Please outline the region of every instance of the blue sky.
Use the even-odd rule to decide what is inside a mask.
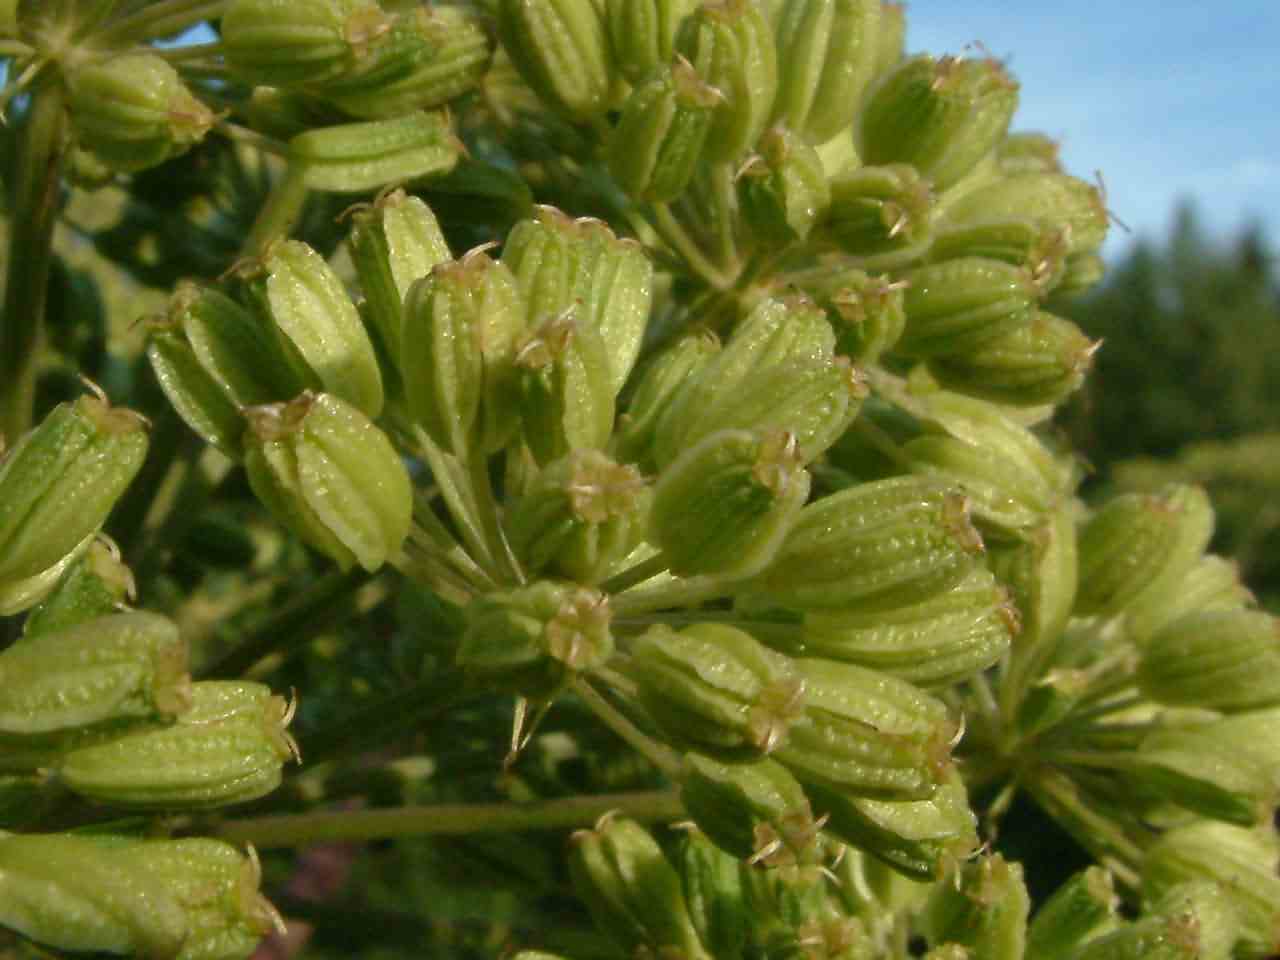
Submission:
[[[1017,0],[910,0],[907,11],[909,51],[954,54],[976,40],[1008,64],[1023,86],[1014,128],[1042,130],[1063,142],[1063,159],[1070,172],[1086,177],[1101,169],[1111,210],[1138,233],[1161,237],[1176,199],[1189,196],[1213,231],[1227,233],[1251,218],[1264,223],[1273,247],[1280,246],[1280,4],[1275,0],[1076,0],[1070,3]],[[1120,252],[1130,239],[1114,228],[1107,252]]]

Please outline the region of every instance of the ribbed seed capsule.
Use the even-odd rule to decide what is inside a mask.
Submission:
[[[593,584],[607,576],[609,571],[639,545],[646,529],[651,493],[638,469],[617,463],[598,451],[578,450],[548,465],[533,481],[531,487],[508,511],[504,524],[508,539],[524,570],[536,574],[547,568],[578,583]]]
[[[860,140],[864,159],[871,164],[910,163],[941,192],[961,179],[1004,137],[1018,102],[1018,85],[995,59],[970,60],[946,56],[937,60],[926,55],[910,59],[898,67],[872,94],[861,117]]]
[[[310,545],[331,557],[345,569],[357,562],[372,573],[398,550],[409,530],[413,494],[405,467],[384,433],[355,408],[330,395],[305,392],[292,402],[248,409],[251,437],[247,440],[246,465],[251,487],[272,513]]]
[[[697,829],[686,829],[678,842],[673,859],[681,881],[684,897],[694,929],[700,942],[707,947],[712,957],[741,957],[747,942],[751,925],[751,917],[741,876],[739,859],[726,852]]]
[[[1213,510],[1204,491],[1197,487],[1175,484],[1154,495],[1129,494],[1114,498],[1092,517],[1082,531],[1079,542],[1080,588],[1076,599],[1075,614],[1083,616],[1106,616],[1115,614],[1137,598],[1166,591],[1183,578],[1200,557],[1212,534]]]
[[[1118,912],[1120,902],[1110,873],[1098,866],[1092,866],[1065,881],[1052,896],[1037,909],[1028,928],[1026,948],[1027,955],[1045,960],[1068,960],[1083,943],[1113,931],[1120,923]]]
[[[800,460],[794,435],[786,433],[761,434],[738,430],[723,430],[707,435],[662,470],[655,485],[648,537],[662,551],[671,571],[678,576],[713,575],[736,578],[754,575],[770,563],[808,497],[811,479]]]
[[[432,268],[453,258],[433,212],[422,200],[397,189],[378,197],[372,205],[356,212],[349,245],[366,301],[368,315],[383,347],[396,366],[400,366],[404,298],[415,281],[428,275]]]
[[[1060,143],[1043,133],[1024,131],[1008,134],[995,150],[999,168],[1003,174],[1008,175],[1030,172],[1061,172]]]
[[[139,171],[158,164],[200,141],[213,124],[214,113],[191,93],[173,67],[159,56],[148,54],[127,54],[80,66],[71,72],[69,106],[73,130],[80,144],[113,170],[124,172]]]
[[[498,29],[504,48],[528,85],[549,105],[572,121],[587,122],[608,110],[612,84],[610,51],[601,10],[592,0],[501,0],[498,6]]]
[[[447,116],[440,112],[416,111],[393,119],[329,126],[301,133],[290,139],[288,155],[290,167],[301,170],[304,183],[310,189],[338,193],[352,193],[376,190],[386,185],[447,172],[455,166],[464,148],[451,131]]]
[[[389,19],[375,4],[356,0],[234,0],[222,18],[221,31],[228,64],[234,72],[250,83],[289,87],[322,81],[344,73],[363,50],[389,27]]]
[[[719,3],[700,5],[683,24],[677,43],[678,52],[691,64],[701,79],[721,94],[714,106],[713,118],[701,159],[710,164],[731,163],[745,155],[761,135],[773,107],[777,84],[777,61],[773,32],[761,5],[750,0],[725,0]]]
[[[760,138],[757,150],[741,168],[738,181],[738,195],[743,215],[751,229],[753,242],[773,248],[780,248],[806,239],[814,225],[826,212],[830,199],[830,189],[821,158],[812,147],[784,127],[773,127]]]
[[[787,769],[772,759],[762,758],[750,763],[725,763],[699,753],[688,753],[685,758],[684,777],[681,784],[681,799],[687,811],[699,828],[720,847],[737,858],[769,866],[817,862],[821,856],[820,829],[801,786]]]
[[[27,617],[23,625],[23,638],[27,639],[46,633],[50,633],[117,612],[128,601],[134,599],[135,587],[133,574],[123,562],[115,545],[106,538],[95,538],[68,569],[55,588]]]
[[[1101,342],[1089,339],[1072,321],[1035,309],[1026,323],[988,340],[969,351],[936,357],[930,361],[929,368],[935,379],[948,388],[996,402],[1017,406],[1031,406],[1059,403],[1081,386]]]
[[[824,307],[836,334],[836,352],[860,364],[874,364],[897,342],[905,327],[904,284],[893,281],[887,276],[870,274],[855,268],[837,270],[820,280],[806,284],[805,291]]]
[[[62,754],[54,768],[59,780],[75,793],[101,802],[148,809],[206,808],[245,802],[264,796],[280,784],[282,764],[298,753],[286,730],[294,708],[261,684],[236,681],[202,681],[191,685],[192,706],[171,725],[132,728],[113,736],[94,737]]]
[[[1007,862],[999,853],[958,867],[956,881],[937,884],[924,913],[924,926],[932,943],[948,941],[960,944],[986,960],[1017,960],[1024,955],[1027,921],[1030,903],[1020,864]]]
[[[1100,190],[1097,186],[1059,172],[1027,172],[1009,175],[967,193],[945,207],[944,226],[981,223],[1019,218],[1033,220],[1048,229],[1064,231],[1068,255],[1094,254],[1101,248],[1108,228],[1108,215]]]
[[[878,265],[889,266],[899,261],[913,259],[927,247],[932,230],[931,221],[932,197],[927,183],[910,165],[897,164],[884,166],[864,166],[841,173],[830,181],[830,204],[821,225],[830,239],[845,252],[864,258],[875,258]]]
[[[111,407],[104,397],[84,396],[71,403],[60,404],[0,460],[0,583],[5,585],[37,576],[61,561],[99,528],[140,467],[147,448],[146,420],[129,409]]]
[[[1280,705],[1280,621],[1261,611],[1238,610],[1188,614],[1161,629],[1143,647],[1136,678],[1143,695],[1164,704],[1202,707],[1230,712]]]
[[[881,5],[879,0],[786,0],[778,10],[776,27],[779,70],[778,91],[772,117],[814,143],[822,143],[849,126],[877,61]]]
[[[1030,322],[1038,295],[1034,278],[1028,270],[1001,261],[974,257],[967,257],[908,270],[903,277],[907,284],[904,303],[907,319],[905,332],[893,351],[906,357],[921,358],[964,353]]]
[[[1179,580],[1168,584],[1169,589],[1153,593],[1145,592],[1126,608],[1126,631],[1137,644],[1143,644],[1158,630],[1182,616],[1194,613],[1245,608],[1255,604],[1254,596],[1241,581],[1239,568],[1235,562],[1216,555],[1205,555]]]
[[[801,713],[804,692],[803,683],[787,659],[769,650],[741,630],[721,624],[705,623],[688,627],[678,633],[660,625],[649,630],[634,644],[630,669],[639,687],[639,697],[655,720],[676,742],[688,743],[725,760],[749,759],[772,751],[785,740],[790,723]]]
[[[818,659],[799,659],[793,663],[804,692],[803,710],[775,751],[776,758],[802,782],[885,800],[929,800],[946,775],[950,742],[955,732],[944,703],[904,681],[850,664]]]
[[[681,21],[698,6],[697,0],[605,0],[605,21],[614,66],[629,83],[638,84],[655,70],[669,64],[675,51],[675,43]]]
[[[204,440],[234,460],[241,460],[244,422],[236,405],[228,399],[222,387],[203,367],[186,339],[173,330],[156,329],[148,337],[146,354],[155,377],[167,399],[184,422]]]
[[[572,834],[569,867],[575,890],[586,904],[597,926],[630,954],[646,950],[693,960],[711,960],[699,941],[683,895],[680,878],[648,832],[636,822],[620,817],[606,817],[592,830],[582,830]]]
[[[807,611],[842,610],[872,613],[921,602],[956,585],[969,573],[984,549],[981,537],[970,521],[967,499],[952,486],[931,479],[903,477],[863,484],[833,494],[805,507],[769,568],[753,580],[749,604],[756,609],[781,607]]]
[[[929,260],[936,262],[971,256],[998,260],[1029,269],[1037,285],[1044,292],[1051,291],[1064,276],[1069,245],[1069,229],[1064,227],[1049,227],[1033,219],[1019,218],[1007,220],[994,220],[963,224],[938,231],[929,250]]]
[[[0,653],[0,733],[33,734],[73,729],[113,719],[178,715],[190,706],[190,680],[187,670],[187,649],[172,621],[154,614],[138,612],[107,615],[46,634],[38,634]]]
[[[1228,960],[1235,955],[1233,949],[1240,935],[1239,913],[1226,891],[1216,883],[1207,880],[1177,885],[1168,890],[1150,909],[1153,914],[1169,920],[1172,928],[1182,927],[1188,934],[1182,947],[1191,946],[1195,960]]]
[[[882,2],[876,45],[876,64],[872,74],[872,78],[877,78],[886,73],[898,64],[902,59],[905,42],[906,29],[904,4],[895,2]]]
[[[681,58],[634,89],[624,105],[618,125],[609,143],[608,166],[613,179],[628,196],[644,202],[666,203],[679,197],[691,181],[698,164],[702,159],[712,120],[712,109],[722,100],[722,94],[703,80],[689,63]]]

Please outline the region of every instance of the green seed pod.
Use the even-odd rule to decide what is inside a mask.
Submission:
[[[356,562],[372,573],[397,552],[408,532],[412,513],[412,490],[406,469],[386,436],[357,409],[332,396],[306,392],[291,402],[247,409],[251,432],[246,442],[246,465],[251,488],[273,514],[307,543],[334,559],[345,570]]]
[[[146,353],[153,372],[165,396],[183,421],[203,439],[233,460],[239,461],[243,454],[242,444],[245,422],[236,405],[228,398],[224,389],[203,367],[187,340],[171,329],[156,329],[149,335]]]
[[[952,588],[967,576],[984,549],[981,537],[970,521],[968,502],[954,487],[928,478],[903,477],[854,486],[805,506],[770,567],[753,581],[750,602],[753,608],[785,607],[798,610],[877,612],[921,602]]]
[[[977,567],[956,586],[929,599],[897,609],[868,614],[807,612],[796,625],[766,621],[750,625],[751,633],[774,648],[794,656],[818,657],[862,666],[924,686],[950,685],[992,665],[1007,651],[1020,629],[1019,615],[1008,594],[985,568]]]
[[[1034,172],[1061,172],[1060,153],[1060,144],[1046,135],[1038,132],[1010,133],[997,147],[996,152],[1000,172],[1006,175]]]
[[[740,957],[750,934],[751,918],[739,867],[739,860],[721,849],[698,829],[684,830],[673,859],[681,880],[683,893],[694,930],[713,957]]]
[[[1187,929],[1195,933],[1196,960],[1230,960],[1240,931],[1238,912],[1224,890],[1215,883],[1206,881],[1179,885],[1167,891],[1152,908],[1153,913],[1184,924]]]
[[[1072,321],[1035,309],[1027,323],[990,339],[967,352],[935,357],[929,362],[929,370],[938,381],[949,388],[995,402],[1016,406],[1033,406],[1059,403],[1080,387],[1102,342],[1090,340]]]
[[[813,143],[822,143],[849,126],[877,62],[881,5],[879,0],[785,0],[778,12],[776,22],[779,77],[773,117]]]
[[[390,19],[373,3],[356,0],[235,0],[222,17],[221,32],[229,68],[248,83],[287,87],[319,82],[343,74],[390,26]]]
[[[1093,254],[1099,250],[1106,236],[1109,218],[1099,187],[1065,174],[1053,172],[1027,172],[1005,176],[965,194],[946,206],[944,226],[981,223],[1014,219],[1030,219],[1049,229],[1065,232],[1068,255]]]
[[[1046,292],[1052,290],[1065,274],[1070,232],[1066,227],[1048,227],[1033,219],[1019,218],[1008,220],[978,221],[948,228],[937,233],[929,250],[929,260],[938,262],[965,257],[977,257],[998,260],[1028,269],[1040,290]]]
[[[639,687],[639,698],[652,717],[674,741],[693,745],[727,761],[750,759],[769,753],[785,741],[789,725],[802,710],[803,684],[789,660],[767,649],[741,630],[717,623],[701,623],[677,632],[663,626],[654,626],[636,641],[632,651],[631,671]]]
[[[1280,942],[1280,880],[1277,876],[1277,850],[1274,829],[1252,830],[1213,821],[1197,821],[1167,831],[1148,848],[1142,864],[1142,892],[1146,902],[1158,902],[1184,883],[1211,881],[1220,887],[1236,910],[1239,924],[1239,938],[1235,946],[1235,956],[1256,960],[1273,955]]]
[[[813,148],[784,127],[773,127],[760,138],[757,150],[741,168],[738,183],[738,195],[743,216],[751,230],[753,242],[775,249],[804,241],[817,221],[824,216],[830,201],[830,189],[821,158]]]
[[[526,587],[483,595],[473,600],[466,613],[467,623],[457,654],[457,663],[474,675],[528,697],[540,699],[551,695],[574,673],[602,665],[613,653],[614,643],[609,627],[611,614],[605,594],[579,585],[538,581]]]
[[[144,869],[124,869],[117,859],[118,848],[105,838],[59,834],[0,834],[0,924],[40,943],[62,950],[134,954],[152,957],[178,957],[189,931],[186,913],[166,885],[165,879]],[[140,842],[122,839],[121,844]]]
[[[1195,613],[1230,610],[1254,606],[1255,598],[1241,581],[1239,568],[1235,562],[1216,555],[1204,555],[1198,561],[1172,589],[1156,594],[1145,592],[1126,608],[1126,630],[1131,639],[1141,646],[1158,630],[1183,616]]]
[[[571,121],[588,122],[606,113],[613,83],[611,57],[601,9],[593,0],[500,0],[497,9],[499,34],[504,48],[522,77],[540,98]]]
[[[905,43],[906,28],[904,3],[882,2],[877,41],[876,61],[872,76],[877,78],[893,69],[902,60]]]
[[[382,380],[373,346],[355,307],[334,270],[310,246],[298,241],[287,241],[269,248],[260,265],[266,276],[262,296],[273,322],[290,341],[326,391],[355,406],[371,418],[379,415],[383,402]],[[276,402],[289,398],[276,396],[266,402]],[[256,403],[245,398],[243,406]]]
[[[509,511],[503,524],[512,548],[525,570],[533,575],[548,569],[579,583],[596,584],[639,545],[644,534],[651,495],[638,469],[621,465],[595,450],[577,450],[541,470],[527,491]]]
[[[1212,534],[1214,512],[1204,491],[1194,486],[1172,485],[1155,495],[1129,494],[1113,498],[1091,518],[1079,536],[1080,584],[1074,613],[1081,616],[1106,616],[1115,614],[1139,597],[1170,594],[1198,561]]]
[[[293,706],[261,684],[237,681],[201,681],[191,685],[192,708],[179,716],[173,724],[134,728],[71,748],[56,762],[55,771],[60,781],[73,792],[99,802],[146,809],[198,809],[247,802],[265,795],[279,786],[283,761],[298,755],[296,745],[285,730],[293,715]]]
[[[713,336],[699,330],[686,335],[655,355],[640,369],[636,383],[625,412],[621,415],[612,442],[618,457],[622,462],[633,462],[648,470],[657,470],[652,451],[657,425],[679,393],[682,383],[695,378],[704,365],[720,350],[720,342]]]
[[[136,595],[133,573],[123,562],[115,544],[103,536],[94,539],[69,567],[52,592],[27,617],[23,626],[23,637],[28,638],[54,632],[116,612]]]
[[[865,797],[889,800],[929,800],[946,774],[946,760],[955,731],[944,703],[906,682],[872,670],[827,660],[802,659],[794,661],[804,692],[803,715],[792,723],[788,734],[775,751],[776,757],[805,785],[815,784]]]
[[[1070,955],[1073,960],[1196,960],[1203,956],[1200,947],[1196,920],[1193,916],[1181,915],[1173,917],[1149,916],[1125,925],[1110,933],[1089,941]]]
[[[535,329],[526,331],[517,342],[515,364],[518,369],[523,400],[522,415],[525,441],[539,464],[547,464],[576,449],[601,449],[607,444],[614,422],[614,396],[608,348],[599,330],[585,322],[577,321],[570,315],[549,318]]]
[[[1102,280],[1106,272],[1106,264],[1102,257],[1094,253],[1079,253],[1068,256],[1063,275],[1053,292],[1059,298],[1070,298],[1090,289]]]
[[[877,858],[893,868],[893,877],[900,874],[919,879],[938,879],[954,864],[967,858],[978,846],[977,823],[969,805],[964,785],[958,773],[952,767],[929,799],[913,801],[886,801],[857,796],[843,789],[833,789],[817,782],[805,785],[815,811],[823,817],[826,832]]]
[[[410,413],[436,444],[462,458],[501,445],[510,436],[484,436],[486,421],[501,432],[500,414],[513,410],[515,398],[515,341],[524,320],[524,304],[511,271],[478,249],[455,261],[439,264],[410,287],[403,304],[401,363]]]
[[[636,822],[620,817],[606,817],[592,830],[576,831],[571,837],[569,867],[575,890],[586,905],[597,927],[630,954],[651,949],[658,956],[668,955],[695,960],[712,960],[699,941],[683,895],[680,878],[649,833]]]
[[[777,55],[773,33],[766,14],[758,3],[747,0],[724,0],[720,3],[700,5],[683,24],[678,40],[678,51],[694,68],[701,79],[721,93],[714,105],[714,115],[701,161],[712,164],[732,163],[739,160],[759,139],[772,110],[777,89]]]
[[[1030,901],[1023,878],[1021,865],[1004,860],[998,853],[958,867],[955,882],[937,883],[924,913],[923,924],[932,943],[949,941],[963,945],[985,960],[1017,960],[1024,955]]]
[[[461,7],[436,6],[416,9],[405,16],[382,44],[390,48],[386,54],[366,57],[354,73],[318,86],[316,93],[352,116],[369,119],[394,118],[412,111],[437,107],[476,87],[488,68],[492,53],[490,38],[477,17]]]
[[[675,52],[675,42],[681,22],[698,6],[696,0],[605,0],[605,23],[610,42],[612,63],[628,82],[638,85],[656,70],[669,64]]]
[[[794,434],[784,433],[763,435],[740,430],[721,430],[704,437],[661,471],[655,486],[648,538],[662,550],[672,572],[680,577],[706,574],[734,578],[749,577],[768,566],[808,498],[811,478],[800,461]]]
[[[688,753],[685,758],[684,777],[681,784],[681,799],[687,811],[699,828],[721,848],[736,858],[770,866],[818,862],[822,854],[820,830],[802,788],[787,769],[767,757],[748,763],[727,764],[698,753]]]
[[[678,198],[690,183],[703,155],[712,121],[712,110],[722,99],[720,92],[703,80],[689,63],[681,58],[634,89],[624,105],[619,123],[609,143],[608,164],[610,174],[625,194],[640,202],[665,203]]]
[[[1086,942],[1114,931],[1120,923],[1118,913],[1119,899],[1115,892],[1111,874],[1101,867],[1092,866],[1074,875],[1059,887],[1055,893],[1036,910],[1027,932],[1026,955],[1041,960],[1068,960],[1076,955],[1075,951]]]
[[[301,169],[304,183],[309,189],[338,193],[353,193],[374,190],[390,184],[448,172],[455,166],[463,148],[452,132],[446,115],[440,112],[418,111],[392,119],[331,126],[300,133],[289,142],[289,166]]]
[[[0,460],[0,586],[40,575],[64,559],[99,528],[140,467],[147,449],[146,420],[132,410],[111,407],[105,397],[83,396],[72,403],[60,404]]]
[[[1004,137],[1018,102],[1018,84],[996,59],[970,60],[952,57],[935,59],[925,54],[902,63],[872,94],[861,117],[860,136],[864,159],[871,164],[910,163],[941,192],[964,178]]]
[[[822,310],[803,298],[784,300],[765,299],[738,327],[726,346],[679,389],[658,424],[654,442],[655,460],[663,468],[710,433],[729,428],[765,433],[783,431],[794,434],[802,462],[809,463],[834,442],[855,415],[866,388],[859,373],[844,359],[833,356],[835,336]]]
[[[138,612],[107,615],[50,633],[39,634],[0,653],[0,733],[33,734],[72,729],[118,718],[169,716],[184,712],[190,705],[190,678],[187,672],[187,649],[173,622],[154,614]]]
[[[966,353],[995,338],[1030,322],[1038,294],[1034,278],[1028,270],[995,260],[967,257],[908,270],[903,277],[907,284],[904,303],[907,319],[905,331],[894,350],[905,357],[919,358]]]
[[[819,865],[779,866],[768,870],[743,870],[742,875],[753,919],[753,940],[761,956],[785,958],[809,955],[829,956],[824,928],[843,919],[832,909],[827,876]],[[854,954],[855,960],[866,960],[863,954]]]
[[[1144,695],[1160,703],[1203,707],[1228,712],[1254,709],[1280,704],[1280,629],[1275,618],[1263,612],[1240,610],[1188,614],[1159,630],[1143,648],[1137,672],[1138,684]]]
[[[93,541],[94,535],[91,534],[56,563],[33,576],[0,583],[0,616],[14,616],[44,602],[57,588],[64,578],[80,560],[84,552]]]
[[[190,92],[173,66],[154,54],[126,54],[79,66],[69,76],[69,105],[72,127],[79,142],[108,167],[118,172],[133,172],[152,167],[180,153],[201,140],[213,124],[214,113]]]
[[[886,166],[864,166],[849,170],[830,179],[830,205],[823,220],[823,228],[832,242],[845,252],[864,258],[875,258],[878,265],[889,266],[914,259],[927,248],[932,233],[931,220],[932,197],[927,182],[909,165],[898,164]]]
[[[807,285],[804,290],[824,307],[836,333],[836,352],[850,357],[856,364],[874,364],[896,343],[905,328],[904,285],[883,275],[872,275],[855,268],[845,268]]]
[[[400,366],[404,299],[414,281],[426,276],[437,265],[453,258],[433,212],[422,200],[397,189],[376,198],[372,205],[359,209],[353,217],[354,223],[349,242],[352,257],[366,301],[368,315],[383,347],[396,366]]]

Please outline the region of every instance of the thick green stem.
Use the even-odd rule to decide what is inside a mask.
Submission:
[[[163,2],[152,4],[127,17],[122,18],[95,38],[99,46],[124,46],[152,39],[172,36],[200,22],[220,19],[229,0],[163,0]]]
[[[3,315],[0,319],[0,432],[12,442],[29,429],[33,421],[35,388],[52,254],[53,233],[59,200],[61,165],[64,149],[64,90],[60,76],[50,70],[31,92],[31,106],[20,136],[10,207],[8,261]]]
[[[638,728],[624,715],[611,704],[585,680],[578,678],[573,684],[573,690],[581,697],[593,714],[616,734],[639,752],[665,774],[673,779],[680,777],[681,762],[678,754],[654,740]]]
[[[260,848],[293,847],[322,841],[355,840],[424,835],[456,835],[533,830],[558,830],[590,826],[606,813],[616,812],[640,821],[659,822],[677,819],[685,813],[678,795],[673,790],[574,797],[530,803],[456,804],[404,807],[358,811],[342,811],[268,817],[228,821],[217,830],[224,839],[239,843],[251,843]]]
[[[499,567],[499,572],[508,583],[521,584],[525,582],[524,573],[512,550],[501,525],[499,512],[488,470],[487,459],[482,454],[472,451],[465,468],[470,481],[472,501],[475,505],[481,529],[490,552]]]
[[[639,585],[666,571],[669,566],[669,561],[663,553],[659,553],[619,573],[605,581],[600,587],[603,592],[611,594],[617,594]]]
[[[272,241],[287,236],[299,218],[308,196],[304,170],[297,164],[289,163],[283,174],[273,185],[266,201],[259,212],[242,249],[242,253],[247,256],[260,255]]]
[[[654,204],[652,223],[662,238],[683,260],[692,271],[709,286],[718,291],[728,290],[733,283],[708,259],[671,211],[668,204]]]

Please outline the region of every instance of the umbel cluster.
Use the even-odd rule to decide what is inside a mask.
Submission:
[[[0,30],[13,41],[10,82],[59,101],[65,165],[79,177],[118,182],[216,136],[271,157],[272,188],[237,260],[174,289],[167,316],[148,318],[147,356],[163,394],[192,431],[236,464],[277,523],[341,569],[392,567],[453,612],[456,631],[439,639],[466,685],[518,704],[513,756],[563,701],[583,703],[679,793],[675,832],[612,814],[569,838],[568,869],[578,895],[619,956],[694,960],[1266,958],[1280,931],[1280,849],[1272,822],[1280,776],[1280,636],[1224,559],[1207,553],[1213,512],[1201,490],[1183,485],[1088,506],[1075,496],[1083,468],[1052,431],[1053,409],[1080,386],[1097,345],[1051,307],[1098,281],[1108,214],[1098,186],[1062,171],[1050,139],[1010,131],[1019,85],[988,55],[905,55],[902,6],[877,0],[521,0],[425,5],[357,0],[168,3],[0,3]],[[280,917],[259,893],[256,854],[219,839],[164,835],[174,817],[262,798],[295,756],[291,701],[248,679],[191,679],[183,636],[171,618],[136,608],[130,569],[100,529],[147,454],[145,418],[88,393],[11,440],[0,468],[0,613],[25,616],[18,640],[0,653],[0,789],[91,801],[105,822],[141,812],[152,830],[0,831],[0,924],[50,948],[187,960],[247,958]],[[984,844],[1015,795],[1025,793],[1097,859],[1033,912],[1020,867]],[[426,196],[446,181],[451,191],[517,206],[510,228],[452,247]],[[350,194],[349,235],[334,258],[288,237],[310,195]],[[207,18],[218,39],[180,55],[151,43]]]

